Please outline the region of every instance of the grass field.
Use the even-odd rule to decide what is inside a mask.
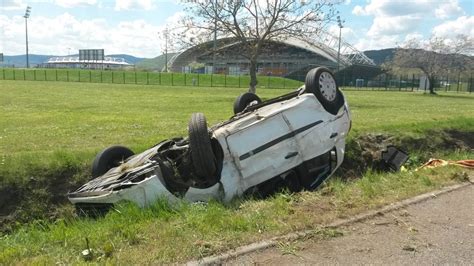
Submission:
[[[84,262],[79,253],[86,248],[86,237],[95,253],[94,261],[130,263],[175,262],[211,254],[251,241],[303,228],[317,229],[317,225],[334,218],[348,215],[461,180],[466,177],[464,173],[453,167],[441,170],[387,174],[368,172],[359,180],[347,183],[335,178],[318,192],[291,195],[284,193],[263,201],[255,200],[236,201],[228,207],[215,202],[206,206],[184,204],[173,209],[160,201],[152,208],[142,211],[130,205],[119,206],[120,212],[114,212],[98,221],[72,218],[68,207],[54,217],[60,217],[55,222],[37,221],[0,237],[0,264],[43,264]],[[158,86],[55,82],[0,81],[0,181],[0,198],[13,193],[27,197],[19,206],[19,214],[41,217],[41,212],[62,201],[49,196],[53,192],[83,181],[87,176],[90,162],[97,151],[111,144],[123,144],[139,152],[166,138],[186,135],[188,119],[193,112],[204,112],[211,124],[227,119],[232,113],[232,102],[245,88]],[[370,132],[384,132],[399,136],[423,136],[429,130],[454,129],[463,132],[474,132],[474,94],[443,94],[432,96],[419,93],[395,92],[346,91],[353,116],[352,137]],[[445,158],[472,158],[472,151],[443,150],[436,154]],[[289,90],[259,89],[258,94],[264,99],[283,94]]]

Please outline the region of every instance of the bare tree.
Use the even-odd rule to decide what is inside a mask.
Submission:
[[[235,38],[240,44],[240,54],[249,60],[249,71],[250,77],[249,92],[255,93],[257,82],[257,64],[265,44],[272,40],[284,39],[290,37],[296,37],[305,38],[317,33],[322,27],[334,17],[335,13],[333,6],[336,0],[239,0],[187,0],[187,10],[189,15],[182,22],[193,35],[192,41],[221,37],[228,37]]]
[[[473,66],[473,57],[468,55],[473,53],[473,39],[463,35],[458,35],[455,40],[450,40],[434,36],[427,42],[423,42],[417,39],[409,40],[404,46],[397,49],[392,60],[385,65],[390,69],[399,68],[413,68],[421,70],[427,77],[429,81],[429,90],[431,94],[436,94],[434,90],[434,78],[449,71],[458,70],[456,71],[472,70]]]

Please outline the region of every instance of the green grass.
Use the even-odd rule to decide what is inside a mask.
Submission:
[[[50,82],[38,82],[0,81],[0,110],[2,114],[0,118],[0,149],[5,157],[32,156],[38,157],[53,156],[57,152],[64,152],[86,157],[109,145],[120,143],[131,147],[138,152],[166,138],[186,135],[188,120],[192,112],[204,112],[210,125],[224,120],[232,116],[232,103],[239,94],[246,90],[242,88],[201,88],[102,84]],[[436,97],[419,93],[375,92],[366,91],[362,92],[347,91],[346,93],[353,115],[353,131],[356,135],[364,132],[381,131],[396,133],[420,133],[427,129],[442,128],[474,129],[474,95],[464,94],[443,94]],[[259,89],[258,94],[265,99],[282,94],[290,90],[275,90]]]
[[[175,73],[120,71],[83,70],[77,69],[16,69],[2,68],[0,71],[0,80],[35,81],[54,81],[73,82],[96,83],[123,84],[148,85],[177,86],[202,87],[216,87],[247,88],[250,81],[249,75],[240,76],[216,74],[197,74]],[[258,88],[292,88],[300,86],[302,82],[297,81],[280,77],[258,76]]]
[[[62,202],[65,198],[51,199],[51,195],[87,180],[90,162],[96,152],[111,144],[123,144],[139,152],[166,138],[186,135],[188,118],[192,112],[205,112],[210,125],[232,116],[232,102],[245,89],[241,88],[128,85],[58,82],[0,81],[0,181],[0,195],[15,193],[25,196],[18,210],[20,222],[34,216],[44,218],[27,226],[19,226],[13,233],[0,236],[0,264],[30,264],[77,263],[85,262],[79,253],[86,248],[86,237],[94,254],[93,261],[128,264],[183,261],[211,254],[254,241],[296,230],[312,228],[336,218],[346,216],[463,180],[466,175],[457,168],[450,167],[443,169],[387,174],[368,172],[360,179],[349,183],[335,177],[319,191],[294,194],[283,193],[266,200],[241,200],[226,206],[214,202],[208,205],[194,205],[184,204],[173,208],[159,201],[152,207],[144,210],[125,204],[118,207],[119,212],[112,212],[101,220],[78,219],[71,215],[70,206],[57,210],[55,222],[48,222],[42,213]],[[395,92],[347,91],[346,95],[352,110],[353,118],[352,136],[369,132],[386,132],[400,136],[423,136],[428,130],[450,128],[469,132],[474,130],[474,94],[444,94],[433,96],[416,93]],[[441,151],[436,155],[453,159],[472,158],[473,152]],[[265,99],[280,95],[290,90],[259,89],[258,94]],[[421,159],[414,158],[410,165],[411,170],[419,164]]]
[[[320,233],[318,226],[335,219],[346,217],[367,209],[384,205],[414,195],[464,180],[464,174],[459,174],[459,169],[450,167],[444,169],[409,172],[398,174],[382,174],[370,173],[361,179],[349,184],[338,179],[333,179],[317,192],[306,192],[295,194],[279,194],[267,200],[248,200],[227,206],[212,202],[207,205],[193,205],[185,204],[172,208],[165,203],[160,201],[151,207],[143,210],[129,204],[122,204],[104,218],[99,220],[81,219],[66,217],[53,223],[36,222],[24,227],[12,234],[0,237],[0,264],[18,263],[23,264],[50,264],[57,263],[74,264],[86,261],[80,254],[86,247],[87,240],[94,255],[91,261],[127,264],[142,264],[180,262],[213,254],[247,243],[302,229],[315,229],[315,234]],[[338,235],[331,232],[324,232],[330,238]]]

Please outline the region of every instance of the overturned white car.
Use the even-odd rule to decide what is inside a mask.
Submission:
[[[212,199],[227,202],[246,193],[255,192],[265,195],[279,187],[284,186],[295,191],[303,189],[313,190],[317,187],[336,170],[343,161],[346,136],[351,126],[350,112],[343,95],[337,85],[333,75],[328,69],[320,67],[308,72],[304,86],[293,92],[262,102],[255,94],[245,93],[238,97],[234,105],[234,116],[228,120],[208,129],[205,117],[200,113],[193,114],[188,126],[189,137],[166,140],[137,155],[124,146],[112,146],[99,153],[94,160],[92,171],[93,179],[68,195],[70,201],[82,212],[108,210],[114,203],[124,200],[135,202],[140,206],[146,206],[161,198],[165,198],[172,202],[184,199],[190,201],[205,201]]]

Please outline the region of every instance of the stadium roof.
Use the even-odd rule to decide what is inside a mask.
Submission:
[[[53,57],[48,59],[47,64],[102,64],[113,65],[128,66],[132,66],[132,64],[127,63],[124,58],[109,57],[105,57],[104,60],[98,60],[100,61],[92,60],[79,60],[79,56],[66,56],[64,57]]]
[[[269,41],[275,43],[280,43],[287,46],[291,46],[305,50],[322,56],[328,60],[337,63],[339,43],[339,38],[324,31],[321,31],[318,35],[310,38],[301,38],[293,37],[282,39]],[[375,63],[362,52],[359,51],[351,45],[343,40],[341,40],[340,55],[340,59],[341,69],[353,65],[360,65],[375,66]],[[207,54],[205,53],[214,53],[213,47],[214,41],[211,41],[195,46],[181,52],[172,57],[168,63],[168,69],[173,69],[175,62],[178,64],[188,60],[184,59],[196,53]],[[217,51],[224,50],[241,44],[236,38],[223,38],[216,41]]]

